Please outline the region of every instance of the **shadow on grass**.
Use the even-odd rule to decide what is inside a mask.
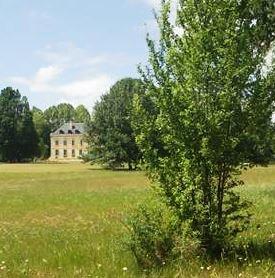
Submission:
[[[141,170],[130,170],[126,168],[119,168],[113,169],[109,168],[105,168],[101,167],[103,168],[90,168],[87,170],[94,171],[106,171],[119,172],[134,173],[141,172]]]

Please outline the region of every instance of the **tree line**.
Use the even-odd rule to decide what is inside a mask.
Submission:
[[[84,105],[80,105],[75,108],[70,104],[64,103],[50,107],[43,111],[36,107],[30,108],[27,98],[21,96],[20,92],[9,87],[2,90],[0,96],[0,161],[12,162],[29,161],[35,158],[46,159],[50,157],[50,133],[57,129],[63,124],[70,121],[85,123],[87,133],[85,138],[89,145],[89,153],[83,157],[84,161],[94,164],[99,164],[105,167],[113,169],[127,166],[131,170],[136,168],[141,165],[143,156],[141,150],[143,146],[138,146],[136,139],[141,127],[144,127],[149,119],[154,125],[154,119],[159,112],[157,107],[145,92],[145,87],[146,83],[140,79],[124,78],[115,83],[107,93],[103,94],[101,98],[94,106],[91,115]],[[155,131],[149,135],[152,146],[151,150],[158,150],[158,155],[164,152],[164,145],[161,141],[159,132]],[[275,160],[275,124],[271,122],[271,134],[270,150]],[[146,110],[146,115],[134,107],[139,101]],[[142,145],[146,145],[150,141],[145,141]]]
[[[50,134],[62,124],[71,120],[87,123],[90,121],[90,113],[82,104],[75,108],[71,105],[66,103],[62,103],[56,106],[52,106],[44,111],[35,107],[31,109],[28,100],[25,96],[21,96],[20,92],[10,87],[7,87],[1,91],[0,96],[0,161],[5,162],[15,162],[30,161],[36,158],[47,159],[50,155]]]
[[[19,91],[9,87],[2,90],[0,96],[0,161],[11,162],[31,161],[35,158],[46,159],[50,157],[50,133],[57,129],[63,124],[70,121],[85,123],[87,132],[86,139],[89,144],[89,152],[83,159],[94,164],[99,164],[105,167],[114,169],[127,166],[130,170],[136,169],[141,159],[141,153],[135,141],[135,135],[133,129],[133,122],[134,118],[133,109],[133,100],[136,95],[140,96],[144,94],[144,84],[140,79],[124,78],[115,83],[107,93],[103,94],[101,99],[94,105],[92,115],[82,104],[75,108],[70,104],[66,103],[62,103],[56,106],[52,106],[43,111],[36,107],[30,108],[28,101],[26,97],[22,97]]]

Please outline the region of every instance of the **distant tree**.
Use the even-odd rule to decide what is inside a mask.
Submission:
[[[75,117],[75,111],[74,107],[70,104],[64,103],[62,103],[56,106],[52,106],[47,109],[44,111],[44,115],[46,120],[49,124],[51,128],[51,132],[55,130],[63,124],[70,121],[73,121]]]
[[[84,105],[80,105],[76,107],[75,112],[75,116],[74,120],[75,122],[84,123],[89,123],[91,119],[91,116],[89,112],[85,107]]]
[[[35,107],[34,106],[32,110],[33,116],[33,120],[34,124],[39,140],[39,156],[42,158],[48,158],[50,154],[50,139],[51,127],[49,123],[47,121],[44,115],[43,111]]]
[[[28,102],[26,97],[21,97],[21,96],[18,90],[14,90],[9,87],[2,90],[0,96],[0,156],[2,161],[15,162],[20,162],[24,160],[34,158],[38,153],[38,139],[37,134],[34,127],[33,121],[32,114],[30,110]]]
[[[271,117],[274,110],[275,84],[275,65],[267,72],[263,72],[263,65],[267,54],[275,37],[274,1],[259,0],[237,1],[196,1],[192,0],[180,1],[177,16],[178,27],[182,30],[181,34],[176,33],[169,19],[170,10],[169,1],[163,0],[162,5],[162,13],[157,17],[160,31],[160,40],[158,44],[148,38],[150,65],[141,73],[145,82],[147,102],[140,98],[135,99],[135,113],[139,120],[135,122],[135,131],[137,135],[137,141],[142,151],[147,170],[153,180],[159,184],[160,194],[187,230],[200,241],[202,247],[213,253],[218,254],[234,236],[245,228],[249,218],[246,210],[247,202],[241,198],[234,188],[243,184],[238,175],[248,165],[252,167],[259,164],[266,165],[271,157],[272,126]]]
[[[100,101],[95,105],[91,123],[89,127],[88,135],[88,139],[90,146],[90,158],[94,163],[98,163],[113,168],[122,166],[126,163],[130,169],[136,166],[140,158],[140,152],[136,145],[134,133],[131,125],[132,117],[132,105],[134,94],[143,94],[143,85],[141,81],[136,79],[126,78],[119,81],[110,89],[109,93],[103,95]]]
[[[58,118],[61,124],[71,121],[73,121],[75,117],[75,111],[74,107],[70,104],[66,103],[62,103],[57,106],[58,116]]]
[[[51,131],[53,131],[57,129],[61,124],[61,122],[59,118],[58,111],[56,106],[52,106],[48,108],[44,111],[44,116],[47,122],[50,126]]]

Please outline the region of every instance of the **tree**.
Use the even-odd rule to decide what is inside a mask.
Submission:
[[[50,138],[51,128],[44,115],[43,111],[35,107],[33,107],[32,111],[34,124],[39,140],[39,154],[41,158],[48,158],[50,154]]]
[[[91,124],[89,125],[88,138],[90,145],[90,157],[92,162],[102,164],[112,168],[121,167],[125,163],[127,164],[130,170],[137,165],[140,158],[140,153],[136,145],[134,133],[131,125],[132,117],[132,103],[134,95],[143,93],[143,83],[139,80],[130,78],[126,78],[119,81],[111,88],[109,93],[102,96],[101,100],[95,105]]]
[[[73,121],[75,117],[75,111],[74,107],[70,104],[66,103],[62,103],[57,106],[58,115],[59,121],[60,119],[61,124],[71,121]]]
[[[56,106],[52,106],[48,108],[44,111],[44,116],[47,122],[50,126],[51,130],[52,131],[56,130],[61,124],[61,122],[59,118],[58,111]]]
[[[160,32],[160,39],[158,44],[149,38],[147,40],[150,53],[149,58],[150,65],[141,72],[146,88],[146,101],[142,98],[135,98],[135,112],[136,116],[135,129],[138,144],[142,151],[147,170],[153,180],[158,182],[161,194],[177,216],[180,222],[185,223],[201,242],[201,246],[214,253],[219,253],[229,240],[245,228],[250,216],[245,209],[249,203],[242,199],[234,188],[243,184],[238,175],[247,166],[252,167],[259,164],[266,165],[271,157],[272,126],[271,117],[274,109],[275,75],[274,66],[267,72],[263,72],[264,61],[275,35],[274,1],[260,0],[239,1],[235,0],[207,1],[181,0],[179,4],[177,15],[177,26],[182,32],[178,33],[170,22],[170,8],[169,1],[163,1],[161,14],[157,16]]]
[[[85,107],[84,105],[80,105],[76,107],[75,112],[75,122],[85,123],[89,123],[91,119],[90,113],[88,111]]]
[[[9,87],[2,90],[0,96],[0,116],[1,114],[0,123],[0,156],[2,161],[15,162],[17,161],[20,162],[26,159],[30,159],[36,156],[38,152],[38,140],[36,132],[34,127],[31,110],[30,112],[28,101],[26,97],[21,97],[21,96],[18,90],[14,90]]]
[[[74,107],[70,104],[64,103],[62,103],[56,106],[52,106],[45,110],[44,113],[45,118],[51,127],[51,131],[53,131],[60,127],[63,124],[67,122],[73,121],[75,117],[75,111]]]

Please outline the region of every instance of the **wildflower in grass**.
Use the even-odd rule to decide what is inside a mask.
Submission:
[[[206,269],[209,271],[211,268],[211,266],[208,266]]]
[[[101,264],[97,264],[98,268],[101,268],[103,266]]]
[[[45,263],[47,263],[47,260],[44,258],[41,260]]]
[[[199,268],[202,270],[204,270],[204,267],[202,266]]]
[[[256,260],[256,263],[261,263],[261,260]]]
[[[123,267],[123,271],[127,271],[129,269],[127,267]]]
[[[242,277],[242,273],[239,273],[238,277]]]

